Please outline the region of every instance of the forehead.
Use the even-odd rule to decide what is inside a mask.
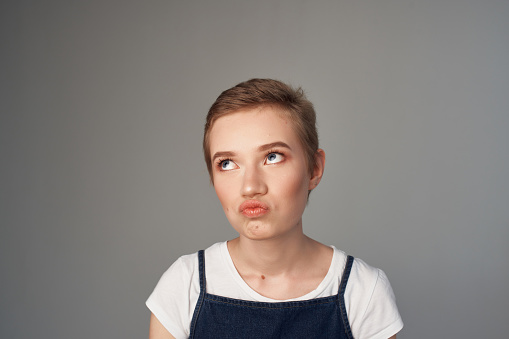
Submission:
[[[299,138],[295,131],[293,123],[284,110],[270,106],[252,108],[240,110],[221,117],[215,121],[210,131],[210,149],[212,153],[223,148],[238,148],[242,145],[244,147],[250,146],[255,147],[262,144],[285,140],[284,142],[299,143]]]

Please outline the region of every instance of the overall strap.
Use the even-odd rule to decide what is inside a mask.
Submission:
[[[341,319],[342,319],[345,331],[349,339],[353,339],[353,337],[349,323],[345,305],[344,295],[351,270],[355,258],[349,255],[348,254],[346,263],[341,280],[338,294],[339,300],[339,304],[341,315]]]
[[[191,322],[190,331],[190,338],[194,338],[194,330],[203,302],[206,291],[205,263],[204,250],[200,250],[198,253],[199,273],[200,292],[199,296],[193,315]]]
[[[200,295],[205,292],[206,286],[205,263],[204,250],[200,250],[198,253],[199,267],[200,291]]]

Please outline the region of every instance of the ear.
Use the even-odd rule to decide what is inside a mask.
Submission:
[[[314,189],[319,183],[322,177],[324,172],[325,160],[325,153],[323,149],[318,149],[315,154],[315,165],[310,179],[309,184],[308,190],[310,191]]]

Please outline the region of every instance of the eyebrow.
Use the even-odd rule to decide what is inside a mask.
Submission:
[[[282,147],[291,150],[291,147],[285,143],[281,141],[277,141],[277,142],[267,144],[259,146],[258,149],[260,151],[264,151],[269,150],[273,148]]]
[[[282,147],[291,150],[291,147],[287,144],[281,141],[271,143],[262,145],[258,147],[258,151],[260,152],[269,150],[273,148]],[[236,154],[235,152],[227,151],[223,151],[221,152],[217,152],[213,155],[212,159],[213,163],[217,158],[230,158],[235,156]]]
[[[216,152],[213,157],[212,159],[213,163],[217,158],[230,158],[234,156],[236,154],[233,152],[226,151],[224,152]]]

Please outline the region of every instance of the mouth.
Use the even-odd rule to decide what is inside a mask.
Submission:
[[[255,200],[247,200],[242,203],[239,207],[239,209],[240,213],[249,218],[254,218],[259,217],[268,213],[269,209],[269,207],[265,204],[259,201]]]

